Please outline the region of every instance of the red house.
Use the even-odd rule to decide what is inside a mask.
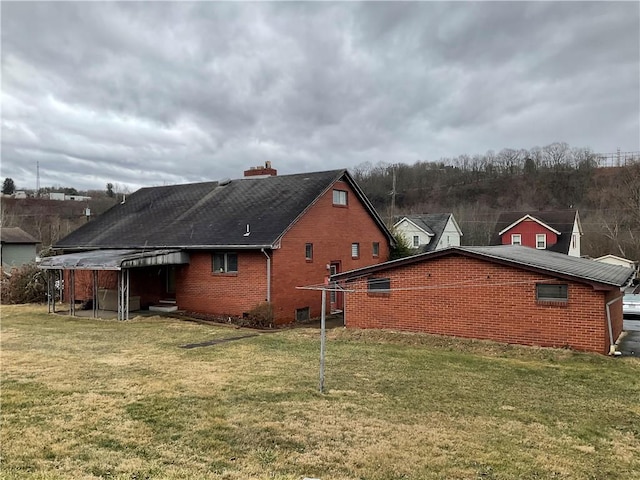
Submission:
[[[580,240],[583,233],[577,210],[559,210],[555,211],[525,212],[503,212],[499,217],[496,224],[494,237],[492,245],[520,245],[538,249],[553,251],[579,257],[580,253]]]
[[[379,328],[492,340],[506,343],[558,347],[601,353],[612,353],[623,326],[621,287],[631,280],[634,274],[632,269],[556,253],[518,246],[486,246],[482,247],[454,247],[392,261],[338,274],[331,278],[346,290],[345,323],[347,328]]]
[[[392,235],[347,170],[341,170],[280,176],[268,165],[246,170],[244,179],[140,189],[104,214],[75,231],[54,246],[64,254],[44,259],[40,268],[65,271],[72,307],[79,300],[93,300],[94,308],[118,310],[120,318],[127,318],[130,310],[167,308],[214,315],[242,315],[265,302],[270,303],[277,323],[301,320],[320,315],[320,299],[313,291],[297,290],[296,286],[322,283],[331,274],[382,262],[388,259]],[[342,310],[342,296],[333,295],[331,308]]]

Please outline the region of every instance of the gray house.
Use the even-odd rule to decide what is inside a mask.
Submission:
[[[29,263],[35,262],[37,249],[36,248],[39,241],[29,234],[18,227],[2,227],[0,230],[0,257],[2,268],[8,270],[12,268],[17,268]]]

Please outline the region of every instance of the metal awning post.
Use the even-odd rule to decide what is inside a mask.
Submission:
[[[93,283],[93,318],[97,318],[98,316],[98,272],[95,270],[92,271]]]
[[[120,320],[122,319],[122,293],[121,295],[122,287],[122,271],[118,271],[117,297],[117,319]]]
[[[51,310],[51,302],[52,282],[52,276],[50,271],[46,271],[47,292],[47,303],[48,313],[52,313]]]
[[[69,275],[70,285],[70,295],[69,302],[70,306],[69,311],[71,316],[75,316],[75,293],[76,295],[75,288],[75,271],[71,270]]]
[[[126,284],[125,282],[126,288],[126,289],[124,293],[125,297],[125,320],[129,320],[129,311],[130,289],[130,270],[126,268],[125,272]]]

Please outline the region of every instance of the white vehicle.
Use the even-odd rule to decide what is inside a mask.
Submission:
[[[625,316],[632,315],[636,316],[640,316],[640,294],[625,294],[623,297],[623,315]]]

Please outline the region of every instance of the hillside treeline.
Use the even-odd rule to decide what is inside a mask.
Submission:
[[[434,162],[419,161],[414,164],[362,163],[351,170],[354,176],[381,215],[389,222],[395,214],[453,212],[463,231],[463,245],[484,245],[489,244],[499,212],[525,210],[530,211],[578,208],[584,232],[582,247],[583,255],[599,256],[610,253],[640,260],[640,159],[628,159],[619,167],[598,167],[599,157],[587,148],[570,148],[566,143],[555,143],[545,147],[519,150],[510,149],[473,156],[463,155]]]

